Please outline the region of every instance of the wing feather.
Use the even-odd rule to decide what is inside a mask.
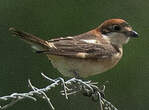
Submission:
[[[71,57],[82,58],[94,58],[99,59],[108,58],[112,56],[116,53],[117,53],[117,50],[111,45],[107,43],[103,44],[99,43],[89,43],[83,41],[83,40],[72,38],[74,37],[68,37],[64,38],[54,39],[48,41],[49,43],[53,43],[56,48],[51,48],[47,51],[44,53],[55,55]]]

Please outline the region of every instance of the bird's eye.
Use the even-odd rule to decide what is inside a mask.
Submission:
[[[118,25],[113,25],[113,27],[112,27],[114,31],[118,31],[122,28]]]

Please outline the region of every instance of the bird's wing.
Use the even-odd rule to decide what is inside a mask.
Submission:
[[[13,34],[18,36],[20,38],[26,41],[27,41],[27,43],[31,44],[32,48],[34,48],[37,52],[38,53],[45,53],[55,55],[71,57],[82,58],[100,58],[100,59],[104,58],[108,58],[117,53],[117,51],[111,44],[98,42],[103,40],[101,39],[97,38],[102,36],[98,36],[92,32],[88,32],[83,34],[72,37],[71,37],[52,39],[48,41],[43,40],[31,34],[21,31],[17,30],[14,28],[10,28],[10,30]]]
[[[51,46],[52,44],[53,48],[51,48],[47,51],[45,51],[45,53],[55,55],[71,57],[80,58],[94,58],[99,59],[97,58],[101,59],[108,58],[112,56],[116,53],[117,53],[117,50],[111,45],[107,43],[103,44],[99,43],[95,43],[96,40],[94,39],[84,40],[86,39],[75,39],[75,37],[68,37],[64,38],[60,38],[54,39],[48,41]]]

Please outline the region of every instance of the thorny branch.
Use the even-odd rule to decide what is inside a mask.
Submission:
[[[64,79],[60,77],[56,79],[52,79],[48,77],[42,73],[41,74],[43,77],[53,83],[49,85],[44,88],[38,89],[37,87],[33,86],[30,80],[28,80],[29,86],[31,87],[32,91],[24,93],[14,93],[10,95],[6,96],[4,96],[0,97],[0,100],[5,101],[9,101],[11,102],[3,106],[0,106],[0,109],[2,110],[6,109],[11,106],[12,106],[19,101],[26,98],[32,99],[33,101],[37,101],[37,100],[34,95],[39,96],[46,100],[49,104],[52,110],[54,110],[55,109],[50,99],[46,94],[46,92],[50,91],[53,88],[59,85],[63,86],[63,91],[62,89],[61,94],[65,96],[66,99],[68,99],[68,96],[71,95],[79,93],[81,93],[85,96],[91,97],[93,101],[99,102],[100,106],[100,110],[119,110],[115,107],[109,102],[104,98],[104,93],[105,87],[104,85],[102,90],[97,86],[97,83],[94,83],[90,81],[83,81],[79,79],[73,78],[66,81],[64,81]]]

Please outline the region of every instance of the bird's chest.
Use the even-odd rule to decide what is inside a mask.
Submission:
[[[83,77],[87,77],[93,75],[101,73],[110,69],[116,65],[120,59],[121,57],[122,56],[118,54],[116,55],[115,55],[109,58],[103,59],[81,59],[65,57],[61,56],[49,55],[48,57],[51,61],[51,62],[55,68],[57,68],[61,74],[65,75],[63,76],[74,77],[76,73],[80,75],[79,76]]]
[[[102,60],[99,59],[99,62],[101,62],[100,66],[101,64],[103,68],[103,72],[108,70],[114,67],[120,60],[122,56],[122,53],[118,53],[109,58]]]

